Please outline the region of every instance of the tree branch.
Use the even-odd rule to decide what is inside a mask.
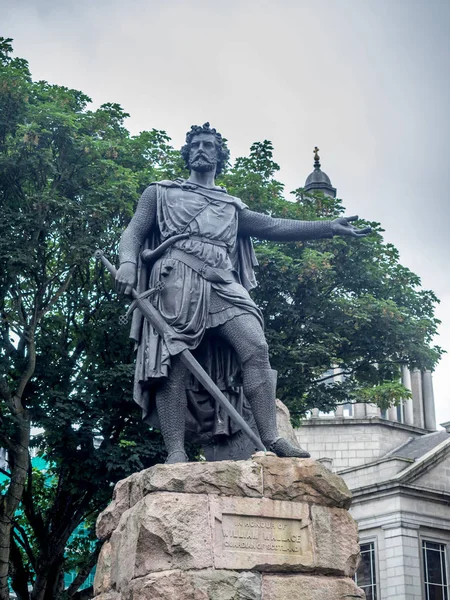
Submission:
[[[34,336],[35,333],[33,325],[28,334],[28,341],[27,345],[28,349],[28,358],[26,367],[19,380],[18,387],[13,397],[12,408],[12,413],[16,416],[24,412],[24,408],[22,402],[22,397],[26,386],[29,382],[35,371],[36,361],[36,352]]]
[[[70,269],[64,282],[63,282],[55,293],[52,299],[47,303],[45,307],[38,311],[36,317],[38,323],[42,318],[51,308],[65,292],[69,285],[77,265],[73,265]]]
[[[13,589],[21,600],[29,600],[29,595],[28,588],[29,574],[24,566],[21,554],[15,543],[15,536],[11,534],[11,549],[10,553],[11,569],[11,583]]]
[[[19,543],[26,553],[31,564],[34,570],[36,567],[36,563],[34,555],[30,544],[28,540],[27,535],[24,529],[16,522],[13,523],[14,530],[16,530],[20,533],[20,537],[15,531],[13,531],[14,539]]]
[[[11,392],[5,380],[6,379],[0,379],[0,396],[9,404],[11,401]]]
[[[338,373],[334,373],[331,375],[317,379],[312,382],[314,384],[320,383],[324,381],[338,377],[342,375],[352,375],[358,370],[367,365],[372,363],[367,361],[363,361],[358,365],[353,368],[354,369],[342,370],[342,371]]]
[[[67,596],[69,599],[74,597],[79,588],[84,582],[89,575],[96,563],[101,549],[101,544],[97,543],[95,550],[90,554],[85,564],[79,571],[73,582],[69,586],[66,591]]]
[[[355,367],[354,369],[341,371],[338,373],[334,373],[331,375],[317,379],[312,382],[314,384],[321,383],[330,379],[333,379],[342,375],[350,375],[354,373],[359,367]]]

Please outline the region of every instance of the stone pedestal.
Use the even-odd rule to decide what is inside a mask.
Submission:
[[[340,600],[346,598],[364,598],[364,593],[351,581],[359,558],[357,526],[349,514],[350,494],[343,480],[312,459],[283,459],[259,453],[250,460],[195,463],[172,465],[157,465],[117,483],[111,505],[98,517],[97,536],[105,541],[98,562],[94,588],[96,600],[286,600]]]

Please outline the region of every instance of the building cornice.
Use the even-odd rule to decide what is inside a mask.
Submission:
[[[394,529],[400,527],[414,530],[418,530],[423,527],[434,529],[436,528],[436,519],[432,514],[428,515],[409,511],[400,510],[394,511],[380,515],[372,515],[368,517],[363,517],[358,520],[358,525],[360,532],[366,530],[380,527],[385,530]],[[450,518],[446,518],[440,515],[438,520],[439,522],[439,527],[450,531]]]
[[[373,484],[359,488],[352,489],[352,506],[372,501],[376,499],[379,500],[383,498],[397,495],[417,499],[431,501],[436,503],[450,506],[450,493],[444,491],[431,489],[390,480],[392,481]]]
[[[371,462],[346,468],[337,470],[336,473],[341,476],[345,474],[350,473],[357,471],[362,470],[379,465],[383,463],[395,461],[405,462],[409,466],[410,464],[415,462],[414,459],[389,454],[389,455],[383,457]]]
[[[379,425],[388,428],[398,429],[422,435],[432,432],[426,429],[407,424],[380,418],[377,416],[367,418],[339,417],[331,417],[327,418],[313,417],[309,419],[305,419],[302,423],[300,429],[304,427],[333,426],[339,425],[342,426],[368,426]]]

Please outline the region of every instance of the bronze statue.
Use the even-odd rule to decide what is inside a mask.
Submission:
[[[185,431],[194,439],[204,444],[206,458],[245,458],[256,447],[242,442],[239,424],[229,418],[202,385],[191,376],[181,356],[186,349],[192,351],[210,377],[231,403],[259,435],[265,447],[280,456],[308,457],[307,452],[294,446],[278,435],[276,421],[276,373],[271,369],[261,313],[248,292],[256,284],[253,269],[257,263],[249,236],[276,241],[292,241],[324,238],[336,235],[363,237],[370,232],[370,228],[358,229],[350,225],[357,217],[310,222],[274,218],[249,210],[241,200],[228,194],[225,189],[215,185],[215,176],[221,172],[230,155],[220,134],[207,123],[202,126],[192,126],[186,137],[186,145],[180,150],[190,172],[188,180],[163,181],[149,185],[140,198],[135,214],[122,236],[119,250],[120,266],[116,278],[117,291],[127,294],[137,284],[137,293],[145,298],[145,292],[158,286],[162,289],[147,299],[170,327],[163,337],[139,311],[134,312],[131,335],[137,344],[137,355],[134,399],[142,407],[144,419],[161,429],[168,454],[167,463],[186,462]]]

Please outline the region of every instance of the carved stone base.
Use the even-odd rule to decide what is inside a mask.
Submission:
[[[157,465],[117,483],[111,505],[98,517],[97,536],[105,540],[98,563],[94,586],[96,600],[304,600],[340,600],[346,598],[364,598],[364,593],[351,581],[359,558],[357,527],[347,510],[350,503],[350,494],[342,479],[311,459],[287,459],[259,453],[247,461]]]

